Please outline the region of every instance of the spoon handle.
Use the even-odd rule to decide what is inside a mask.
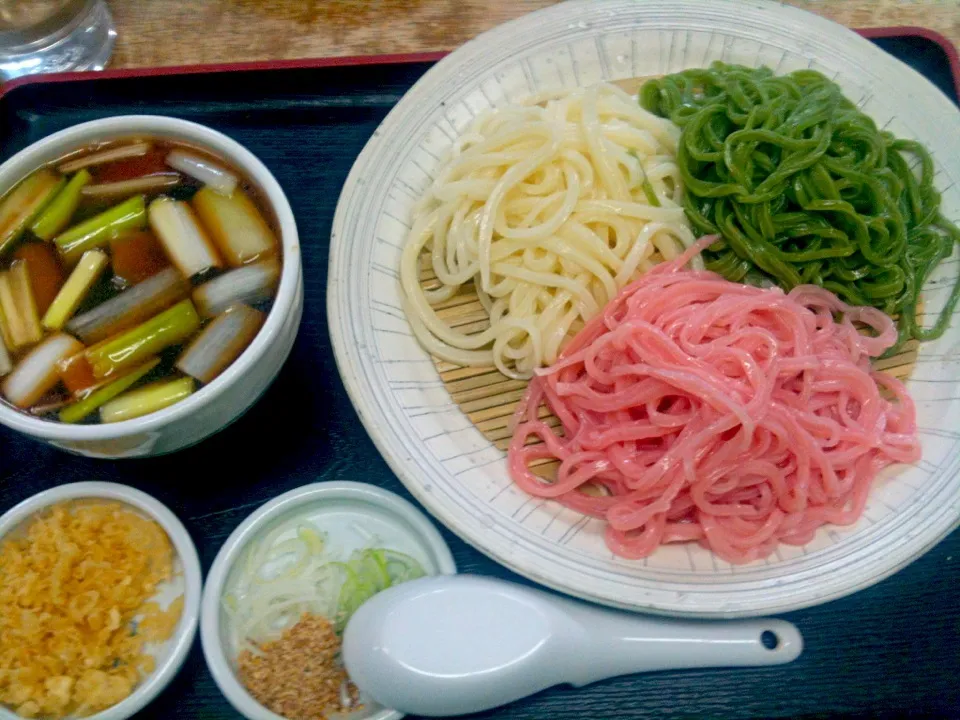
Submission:
[[[578,652],[582,653],[577,661],[569,665],[566,681],[578,686],[618,675],[670,669],[775,665],[791,662],[802,653],[803,641],[798,629],[789,622],[772,619],[718,622],[682,621],[643,617],[631,614],[598,610],[578,603],[570,603],[568,613],[581,629]]]

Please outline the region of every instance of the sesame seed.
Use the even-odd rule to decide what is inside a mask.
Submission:
[[[323,720],[330,714],[346,712],[357,709],[358,690],[349,679],[339,660],[341,642],[330,622],[321,616],[305,612],[297,623],[283,632],[279,639],[259,645],[260,655],[245,649],[238,657],[240,679],[254,698],[271,711],[290,720]],[[291,668],[300,668],[300,672],[291,672]]]

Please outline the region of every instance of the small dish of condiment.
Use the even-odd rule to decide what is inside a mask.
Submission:
[[[184,526],[169,509],[152,497],[133,488],[112,483],[86,482],[59,486],[30,497],[0,517],[0,675],[0,720],[14,720],[25,717],[60,718],[88,717],[97,720],[125,720],[140,711],[162,691],[179,670],[193,642],[198,622],[202,582],[197,551]]]
[[[340,655],[342,633],[353,613],[366,601],[384,589],[424,576],[456,573],[453,557],[440,534],[420,511],[403,498],[374,486],[351,482],[326,482],[307,485],[280,496],[258,509],[233,532],[219,552],[207,579],[201,614],[201,637],[205,657],[216,683],[230,703],[249,720],[348,718],[355,720],[394,720],[403,714],[376,704],[357,690],[344,669]]]

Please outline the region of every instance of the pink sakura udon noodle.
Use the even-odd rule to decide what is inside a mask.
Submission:
[[[897,333],[892,319],[877,309],[849,306],[821,287],[801,286],[788,293],[733,283],[711,272],[684,270],[684,265],[714,239],[705,237],[673,262],[663,263],[628,286],[572,340],[554,366],[536,373],[517,412],[508,463],[513,480],[525,491],[606,521],[606,543],[615,554],[628,558],[646,558],[664,543],[695,541],[731,563],[747,563],[770,555],[780,543],[805,545],[823,524],[850,525],[862,514],[873,479],[883,467],[920,459],[914,404],[899,380],[871,369],[870,361],[895,344]],[[531,470],[531,462],[552,457],[561,462],[554,482],[544,481]],[[537,416],[544,401],[562,423],[562,436]]]

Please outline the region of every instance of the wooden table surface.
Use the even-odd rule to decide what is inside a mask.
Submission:
[[[503,22],[551,4],[554,0],[108,0],[117,24],[118,36],[112,67],[133,67],[415,52],[453,49],[476,35]],[[960,0],[786,0],[790,3],[854,28],[920,25],[936,30],[960,46]]]

